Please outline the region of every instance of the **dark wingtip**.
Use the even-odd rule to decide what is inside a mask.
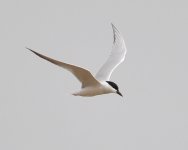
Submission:
[[[27,47],[24,47],[27,49],[33,52],[35,52],[33,50]]]
[[[40,54],[31,49],[27,47],[24,47],[27,49],[37,55],[40,56]]]
[[[29,50],[31,50],[27,47],[24,47]]]
[[[111,24],[112,28],[114,25],[112,21]]]
[[[116,27],[112,21],[111,23],[111,27],[112,25],[113,30],[117,30],[119,32],[117,28]]]
[[[113,32],[113,42],[114,44],[116,40],[115,29],[116,29],[113,23],[111,21],[111,24]]]
[[[115,43],[117,38],[119,38],[120,34],[119,30],[118,30],[114,24],[114,23],[111,22],[111,24],[113,32],[113,43]]]

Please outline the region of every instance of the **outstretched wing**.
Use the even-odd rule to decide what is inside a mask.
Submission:
[[[59,61],[53,59],[43,55],[31,49],[27,48],[29,50],[38,56],[48,61],[65,69],[66,69],[72,73],[82,84],[82,88],[95,85],[100,84],[93,76],[89,71],[83,68],[69,64]]]
[[[101,81],[109,81],[111,75],[113,71],[118,65],[124,61],[125,55],[127,50],[125,44],[124,40],[122,36],[116,27],[112,24],[113,33],[113,37],[114,41],[113,40],[113,45],[110,56],[109,57],[102,67],[100,69],[96,75],[96,79],[100,80]]]

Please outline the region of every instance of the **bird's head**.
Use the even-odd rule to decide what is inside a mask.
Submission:
[[[115,83],[111,81],[105,81],[116,91],[114,92],[123,97],[124,96],[120,93],[119,88],[116,83]]]

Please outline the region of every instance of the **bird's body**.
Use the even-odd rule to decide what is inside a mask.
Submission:
[[[80,91],[73,93],[74,96],[81,96],[88,97],[104,94],[113,93],[117,92],[106,82],[102,82],[99,84],[94,86],[82,88]]]
[[[28,49],[38,56],[48,61],[65,69],[69,71],[81,82],[82,86],[80,91],[73,93],[73,95],[78,96],[87,96],[87,97],[111,93],[116,93],[122,96],[117,85],[114,82],[110,81],[110,77],[113,71],[119,64],[123,62],[125,57],[126,51],[124,40],[122,36],[115,26],[112,24],[113,31],[114,37],[113,45],[112,49],[111,54],[104,65],[101,68],[95,77],[87,70],[83,68],[73,65],[62,62],[51,58],[41,54],[31,49],[27,48]]]

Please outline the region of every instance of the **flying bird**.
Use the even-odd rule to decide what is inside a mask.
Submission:
[[[124,61],[127,50],[125,44],[123,37],[116,27],[112,24],[113,34],[113,44],[112,48],[111,53],[107,60],[102,66],[96,75],[97,76],[93,76],[90,71],[89,71],[85,69],[71,64],[65,63],[61,61],[56,60],[41,54],[29,48],[26,48],[38,56],[50,62],[67,70],[71,72],[81,83],[81,90],[72,94],[75,96],[84,96],[88,97],[105,94],[111,93],[115,93],[121,95],[119,96],[124,96],[120,93],[118,85],[110,80],[111,75],[114,70],[118,65]]]

